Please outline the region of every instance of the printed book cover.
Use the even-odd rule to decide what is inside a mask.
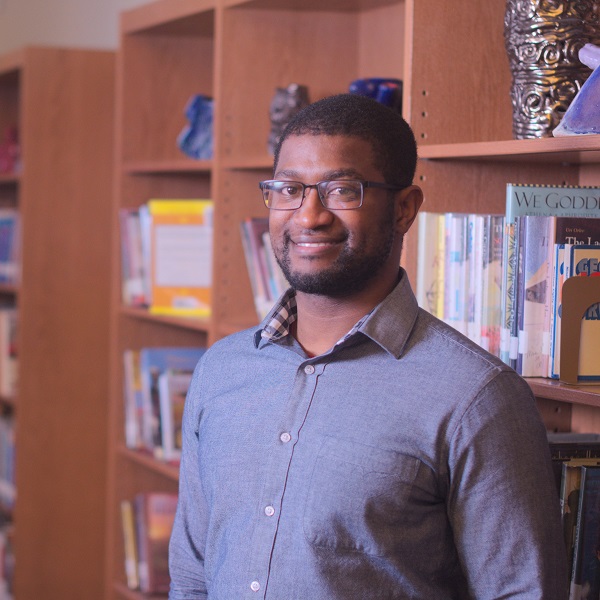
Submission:
[[[600,467],[592,466],[581,466],[581,479],[573,555],[570,591],[570,600],[579,600],[583,598],[598,598],[600,594],[600,559],[598,558],[600,551]]]
[[[517,370],[523,377],[545,377],[548,372],[548,364],[550,352],[550,322],[549,315],[551,302],[552,268],[549,249],[554,238],[555,220],[550,217],[525,216],[518,217],[522,258],[522,266],[517,283],[518,297],[517,315],[518,319],[518,349]]]
[[[144,408],[144,429],[143,436],[145,448],[153,452],[158,459],[163,459],[159,380],[160,374],[169,370],[173,372],[184,373],[192,373],[206,349],[202,347],[157,347],[155,348],[143,348],[140,352],[140,368],[142,391],[142,396]]]
[[[536,184],[527,184],[507,183],[506,188],[506,198],[505,221],[507,227],[514,223],[518,216],[532,215],[593,218],[600,217],[600,188],[588,186],[567,186]],[[516,310],[516,290],[511,287],[510,273],[505,273],[502,291],[503,298],[502,321],[504,329],[502,335],[504,341],[501,356],[506,363],[515,368],[518,354],[518,329],[515,324],[517,319]],[[503,256],[509,257],[510,264],[505,268],[516,274],[519,270],[518,259],[520,253],[512,254],[507,246],[516,238],[505,235],[503,246]]]
[[[571,253],[570,248],[577,247],[600,247],[600,218],[566,218],[558,217],[556,223],[554,254],[554,264],[553,268],[554,274],[552,302],[550,313],[550,328],[551,336],[550,363],[549,376],[553,378],[559,378],[560,350],[560,336],[562,305],[562,286],[566,278],[570,276]]]
[[[147,202],[151,223],[151,298],[150,313],[157,314],[202,317],[211,316],[213,213],[213,202],[209,200],[166,200],[154,199]]]
[[[418,241],[417,282],[417,299],[420,306],[438,318],[443,318],[443,313],[438,312],[439,304],[438,296],[442,295],[441,288],[443,284],[443,271],[445,259],[439,245],[440,235],[444,235],[442,217],[441,213],[421,212],[418,216]]]
[[[168,565],[168,547],[177,505],[177,494],[153,492],[152,493],[138,494],[135,498],[135,505],[138,554],[138,573],[141,592],[148,594],[164,594],[169,592],[170,579]]]
[[[162,438],[162,445],[165,461],[179,461],[181,457],[182,443],[182,424],[185,401],[192,377],[192,372],[187,371],[181,372],[170,369],[159,375],[158,385],[159,389],[160,411]]]

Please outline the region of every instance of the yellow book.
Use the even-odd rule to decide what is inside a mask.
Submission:
[[[209,200],[189,200],[153,199],[148,202],[148,210],[150,218],[150,276],[151,298],[150,312],[156,314],[198,317],[208,317],[211,313],[212,261],[213,227],[213,202]]]

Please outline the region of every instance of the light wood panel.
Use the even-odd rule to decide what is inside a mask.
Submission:
[[[19,387],[16,408],[16,457],[17,501],[15,509],[16,533],[16,597],[25,600],[32,598],[94,600],[102,597],[103,581],[104,498],[106,478],[106,406],[108,386],[108,315],[110,231],[110,203],[112,167],[114,80],[114,53],[29,47],[19,54],[14,92],[19,115],[24,172],[17,182],[22,223],[22,281],[19,294]]]

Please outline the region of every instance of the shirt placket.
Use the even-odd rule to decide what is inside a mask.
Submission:
[[[257,523],[253,533],[251,558],[248,573],[248,599],[267,599],[271,559],[275,547],[281,515],[281,509],[285,495],[289,473],[294,459],[294,450],[302,428],[310,409],[317,385],[318,377],[323,371],[325,364],[306,361],[299,365],[291,394],[281,416],[277,432],[272,441],[274,447],[267,466],[264,485],[256,515]]]

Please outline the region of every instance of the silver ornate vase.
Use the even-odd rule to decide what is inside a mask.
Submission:
[[[587,43],[600,45],[600,0],[507,0],[506,5],[504,28],[505,43],[512,75],[511,95],[513,110],[513,134],[516,139],[549,137],[583,83],[591,73],[590,69],[581,63],[578,58],[579,49]]]

